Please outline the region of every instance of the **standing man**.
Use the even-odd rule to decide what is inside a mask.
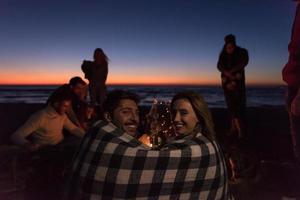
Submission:
[[[217,67],[221,73],[222,85],[227,105],[230,114],[231,122],[230,134],[237,134],[239,139],[243,137],[244,130],[244,126],[246,103],[245,75],[244,69],[248,63],[248,54],[247,50],[236,45],[236,40],[234,35],[230,34],[224,37],[225,43],[219,57]]]
[[[283,69],[282,74],[283,79],[287,84],[287,105],[289,114],[290,122],[290,128],[292,139],[294,155],[296,160],[296,162],[300,164],[300,5],[299,0],[295,0],[297,1],[297,8],[295,17],[292,31],[291,40],[288,47],[289,51],[289,59],[287,63]]]
[[[85,78],[89,80],[89,89],[91,101],[92,105],[97,105],[101,108],[105,99],[106,93],[106,81],[108,73],[108,58],[105,54],[103,50],[101,48],[97,48],[94,52],[94,61],[88,61],[84,60],[82,65],[81,68],[85,75]]]

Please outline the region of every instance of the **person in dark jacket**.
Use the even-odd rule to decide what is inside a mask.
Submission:
[[[236,45],[235,35],[230,34],[225,37],[225,43],[223,48],[220,54],[218,62],[217,67],[221,73],[222,85],[227,105],[230,115],[231,122],[231,126],[230,133],[238,134],[238,138],[242,138],[244,131],[244,123],[246,104],[245,74],[244,69],[248,63],[248,54],[247,50]]]
[[[294,154],[296,160],[300,165],[300,1],[297,0],[297,8],[295,17],[292,31],[291,40],[288,47],[289,51],[289,59],[287,63],[283,69],[282,74],[283,79],[287,84],[287,93],[286,98],[290,121],[290,129],[292,137],[293,148]]]
[[[82,65],[81,68],[85,75],[85,78],[89,80],[89,89],[91,101],[92,106],[93,105],[97,105],[101,108],[106,96],[106,81],[108,73],[108,58],[105,54],[103,50],[101,48],[97,48],[94,52],[94,61],[88,61],[84,60]]]

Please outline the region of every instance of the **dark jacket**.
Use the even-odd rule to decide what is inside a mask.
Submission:
[[[220,71],[221,72],[225,70],[237,70],[237,72],[239,71],[243,71],[245,67],[248,63],[249,59],[247,50],[243,48],[237,46],[232,55],[230,56],[224,51],[222,51],[219,57],[219,61],[218,62],[217,67]]]
[[[90,80],[92,76],[92,71],[91,69],[94,64],[92,61],[90,61],[84,60],[82,65],[81,66],[82,71],[84,72],[85,76],[86,79]]]
[[[81,68],[85,75],[85,78],[89,80],[90,84],[94,85],[100,85],[105,86],[106,78],[107,80],[108,71],[108,67],[107,63],[102,65],[97,65],[95,62],[89,61],[84,60],[82,65]]]

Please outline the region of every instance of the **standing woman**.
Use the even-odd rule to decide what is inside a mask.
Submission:
[[[91,101],[92,106],[93,105],[97,105],[101,108],[103,104],[106,94],[106,81],[108,73],[108,58],[105,54],[103,50],[101,48],[97,48],[94,52],[94,60],[93,62],[84,60],[82,66],[81,66],[83,73],[84,71],[85,76],[89,81],[89,89]]]
[[[248,54],[247,50],[236,45],[235,35],[230,34],[225,37],[225,43],[223,48],[220,54],[218,62],[217,67],[221,73],[222,85],[226,101],[230,116],[231,124],[230,133],[238,135],[238,138],[242,138],[244,130],[244,126],[246,103],[245,75],[244,69],[248,63]]]

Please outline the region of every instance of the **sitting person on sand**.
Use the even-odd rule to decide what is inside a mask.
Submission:
[[[92,126],[95,121],[96,121],[97,117],[96,113],[95,106],[92,105],[85,102],[82,102],[76,113],[76,115],[78,119],[80,126],[81,127],[86,131],[88,131]]]
[[[71,122],[65,113],[70,108],[71,104],[71,94],[69,90],[59,90],[54,92],[48,105],[43,109],[38,111],[32,115],[30,117],[20,128],[16,130],[11,137],[12,143],[23,146],[32,151],[36,150],[43,146],[54,145],[58,144],[64,140],[63,129],[65,128],[72,134],[79,137],[83,137],[85,133],[84,130],[78,127]]]
[[[104,104],[111,106],[106,108],[111,115],[106,115],[108,122],[98,121],[84,139],[74,161],[66,191],[65,199],[143,199],[227,199],[227,181],[226,170],[223,157],[215,141],[212,123],[208,109],[202,98],[194,93],[180,94],[175,97],[173,101],[174,120],[176,128],[181,137],[165,145],[159,150],[153,150],[136,139],[135,135],[139,119],[137,101],[129,95],[125,98],[126,91],[123,95],[116,93],[114,103]],[[109,93],[107,101],[111,100]]]
[[[71,94],[71,99],[72,103],[69,110],[68,109],[66,113],[69,118],[75,125],[80,126],[81,123],[78,116],[79,116],[78,113],[82,106],[86,101],[87,93],[87,83],[80,78],[81,77],[75,76],[77,77],[73,77],[70,79],[68,84],[65,84],[59,87],[55,90],[53,94],[51,94],[47,101],[47,105],[50,102],[54,93],[60,90],[70,90]]]

